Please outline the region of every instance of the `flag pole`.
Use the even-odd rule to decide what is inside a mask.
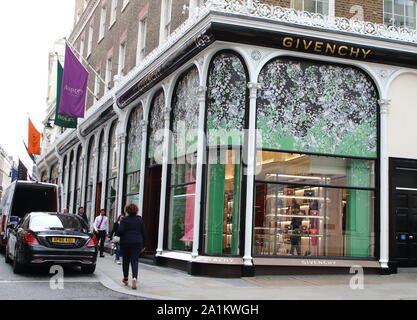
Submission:
[[[104,85],[106,85],[106,83],[102,78],[96,71],[82,55],[72,46],[66,38],[65,36],[64,39],[66,43],[71,49],[72,50],[78,55],[93,72]],[[107,85],[107,89],[111,89],[108,87]],[[94,94],[92,95],[95,97],[96,97]]]

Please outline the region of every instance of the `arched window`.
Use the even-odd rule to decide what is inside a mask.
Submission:
[[[154,97],[150,112],[149,121],[148,144],[148,148],[147,155],[148,165],[162,164],[162,153],[164,134],[163,132],[164,128],[164,118],[165,96],[162,90]]]
[[[116,204],[118,184],[118,164],[119,158],[117,140],[116,134],[117,120],[112,125],[110,130],[109,139],[109,148],[107,172],[107,182],[106,186],[107,190],[106,195],[106,208],[107,216],[109,220],[109,227],[112,228],[112,227],[116,213]]]
[[[105,143],[104,138],[104,131],[102,131],[100,135],[99,142],[99,148],[98,152],[99,156],[98,164],[97,177],[97,183],[100,183],[101,185],[103,178],[103,170],[104,152]]]
[[[150,107],[150,112],[148,117],[149,121],[147,140],[146,165],[145,172],[145,182],[144,205],[142,215],[147,233],[145,245],[147,250],[145,254],[154,254],[157,247],[159,221],[160,205],[161,183],[162,171],[164,132],[165,122],[164,118],[165,100],[165,96],[163,90],[161,90],[155,94]]]
[[[352,67],[301,60],[280,58],[267,63],[261,71],[258,81],[261,85],[257,102],[257,128],[263,138],[258,140],[256,187],[256,205],[254,255],[276,255],[370,257],[374,256],[374,240],[375,172],[377,153],[378,94],[374,84],[361,70]]]
[[[48,182],[47,175],[47,171],[43,171],[41,174],[41,182]]]
[[[68,192],[66,202],[66,207],[69,211],[70,209],[70,204],[71,196],[73,192],[72,187],[72,170],[76,169],[74,167],[73,169],[74,155],[74,151],[71,151],[68,164],[69,168],[68,175],[69,173],[68,180],[68,184],[67,188]]]
[[[207,152],[208,158],[206,188],[206,204],[204,238],[205,242],[205,253],[210,254],[229,254],[236,255],[240,254],[239,246],[242,181],[242,152],[244,145],[244,130],[247,126],[246,122],[247,116],[247,86],[248,78],[242,59],[232,52],[222,52],[213,58],[209,69],[207,103],[207,117],[206,121],[207,133]]]
[[[50,172],[50,177],[49,182],[53,184],[58,184],[59,179],[58,164],[56,164],[52,166]]]
[[[139,187],[141,167],[142,141],[142,130],[140,126],[140,123],[143,118],[143,113],[142,106],[138,106],[133,109],[130,115],[127,127],[125,169],[125,195],[124,204],[131,203],[139,204]]]
[[[174,94],[173,99],[171,115],[171,127],[172,137],[169,164],[170,162],[170,177],[169,182],[170,202],[170,210],[168,226],[168,249],[175,250],[191,251],[192,247],[194,224],[195,191],[196,177],[196,156],[197,148],[199,108],[198,96],[199,76],[197,69],[194,67],[185,74],[178,80]]]
[[[81,205],[81,194],[83,170],[82,151],[82,147],[81,145],[78,147],[77,154],[75,180],[75,190],[73,206],[74,208],[74,213]]]
[[[87,168],[86,173],[87,179],[85,189],[86,194],[85,201],[85,212],[90,221],[92,217],[93,189],[94,177],[94,155],[93,157],[94,147],[95,138],[93,135],[90,139],[88,146],[87,155]]]

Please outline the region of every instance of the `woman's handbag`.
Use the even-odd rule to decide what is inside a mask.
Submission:
[[[120,237],[118,236],[113,236],[112,240],[110,241],[113,243],[120,243]]]

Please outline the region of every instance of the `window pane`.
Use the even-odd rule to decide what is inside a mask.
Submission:
[[[375,187],[374,176],[374,161],[355,159],[326,157],[310,155],[284,153],[264,151],[257,151],[257,163],[256,180],[283,182],[290,182],[310,184],[358,187],[369,188]]]
[[[270,61],[262,70],[258,81],[262,87],[257,100],[257,127],[259,132],[258,143],[265,149],[281,150],[368,157],[377,157],[377,129],[378,97],[376,88],[368,77],[361,71],[354,68],[314,62],[282,59]]]
[[[150,126],[149,134],[148,157],[150,164],[162,164],[162,152],[164,136],[163,134],[163,130],[165,126],[164,113],[165,100],[163,92],[161,92],[154,98],[153,103],[151,107],[150,119],[149,128]]]
[[[139,192],[139,185],[140,175],[140,171],[137,171],[126,176],[126,184],[127,182],[126,189],[126,194],[140,193]]]
[[[375,243],[374,226],[374,195],[372,191],[353,190],[291,185],[275,185],[263,183],[256,183],[256,205],[254,241],[254,249],[255,255],[346,257],[374,257]]]
[[[404,6],[405,2],[404,0],[394,0],[394,14],[399,15],[400,15],[404,16],[405,10],[404,12],[405,8]]]
[[[194,222],[195,187],[195,184],[191,184],[186,186],[171,188],[170,203],[169,232],[169,241],[168,248],[171,250],[191,251],[192,249]]]
[[[198,98],[199,78],[198,70],[194,68],[181,78],[177,84],[173,102],[172,122],[171,126],[172,134],[172,149],[171,156],[174,158],[197,151],[198,134],[199,104]]]
[[[392,15],[393,9],[393,0],[384,0],[384,12],[389,13],[391,13]]]
[[[127,173],[134,172],[140,170],[141,163],[142,141],[142,130],[140,126],[140,122],[142,119],[142,108],[137,106],[132,112],[130,116],[127,135],[127,140],[126,163],[125,172]]]
[[[316,1],[312,0],[304,0],[304,11],[307,11],[315,13],[316,11]]]
[[[205,229],[205,252],[208,254],[231,254],[235,255],[239,254],[239,235],[241,188],[241,167],[240,150],[220,150],[212,149],[210,152],[208,170],[207,203]]]
[[[303,9],[303,1],[305,0],[293,0],[293,7],[294,9],[302,11]]]
[[[207,143],[209,146],[222,145],[242,145],[243,141],[243,131],[245,127],[245,119],[247,82],[245,70],[243,65],[239,58],[232,54],[224,53],[217,56],[212,62],[209,75],[208,84],[207,119]]]
[[[174,164],[172,164],[171,169],[171,180],[170,184],[175,185],[193,182],[197,179],[195,178],[196,174],[196,154],[191,154],[186,157],[182,157],[174,160]]]

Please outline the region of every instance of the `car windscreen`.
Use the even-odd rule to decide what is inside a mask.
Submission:
[[[29,228],[35,232],[49,230],[70,230],[82,232],[88,232],[87,227],[83,221],[75,216],[57,215],[39,215],[31,217],[30,221]]]

